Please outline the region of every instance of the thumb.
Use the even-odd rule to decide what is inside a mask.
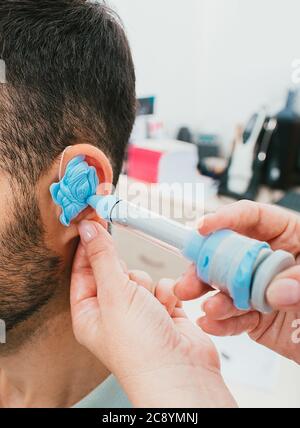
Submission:
[[[274,310],[296,311],[300,311],[300,266],[296,266],[278,275],[268,288],[266,296],[269,304]]]
[[[98,223],[91,221],[82,221],[79,225],[79,231],[82,244],[85,250],[86,255],[91,266],[99,295],[101,290],[101,299],[105,296],[111,299],[121,297],[123,288],[128,284],[129,280],[128,276],[125,274],[114,246],[112,238],[108,232]]]

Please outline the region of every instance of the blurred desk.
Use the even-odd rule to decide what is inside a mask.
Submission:
[[[204,207],[205,213],[214,212],[219,208],[223,207],[230,204],[237,202],[237,200],[229,197],[216,195],[205,201]],[[255,202],[270,204],[274,203],[280,199],[284,195],[284,191],[273,191],[266,187],[261,187],[260,191],[258,192],[258,196]]]
[[[151,204],[151,198],[155,198],[159,193],[161,197],[160,201],[164,200],[172,205],[178,206],[182,204],[182,193],[180,187],[180,183],[177,187],[178,192],[176,195],[176,189],[172,189],[169,196],[166,191],[168,185],[162,184],[149,184],[136,181],[122,174],[117,187],[117,191],[120,196],[129,200],[138,200],[139,204],[141,200],[146,206],[154,206],[155,211],[155,202]],[[236,200],[228,197],[217,195],[217,189],[211,180],[204,178],[203,182],[195,183],[195,185],[203,185],[203,191],[199,201],[193,201],[187,197],[184,202],[186,205],[187,212],[193,210],[198,210],[199,214],[197,218],[199,220],[201,214],[205,214],[216,211],[217,209],[229,204],[236,202]],[[284,195],[284,191],[272,191],[266,187],[262,187],[258,194],[257,202],[264,203],[274,203],[277,201]]]
[[[234,338],[214,339],[220,354],[222,362],[222,372],[229,387],[241,407],[270,407],[274,408],[283,407],[300,407],[300,367],[251,341],[247,335]],[[140,269],[146,271],[156,280],[163,278],[177,278],[184,272],[189,263],[184,259],[139,237],[121,228],[114,228],[113,234],[119,253],[130,269]],[[184,218],[175,220],[185,222],[187,218],[196,224],[203,213],[212,212],[224,205],[235,202],[229,198],[219,197],[212,191],[208,190],[208,196],[203,198],[195,204],[188,198],[183,202],[179,194],[173,193],[169,196],[164,192],[164,188],[137,183],[125,177],[121,176],[117,191],[120,196],[156,211],[161,211],[164,204],[169,208],[170,218],[183,204],[185,205]],[[264,188],[259,193],[258,202],[271,203],[278,200],[282,196],[281,192],[272,192]],[[201,300],[186,303],[185,308],[191,319],[196,320],[201,314]],[[157,204],[157,195],[162,196]],[[151,198],[156,199],[152,205]]]

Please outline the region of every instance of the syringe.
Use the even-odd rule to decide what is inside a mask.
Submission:
[[[266,291],[271,282],[277,275],[295,264],[295,260],[292,255],[284,251],[273,251],[270,246],[266,243],[251,239],[228,230],[223,230],[207,236],[201,236],[197,231],[118,198],[113,196],[92,196],[86,202],[96,210],[98,216],[110,223],[120,225],[141,233],[178,250],[186,258],[195,264],[198,277],[203,281],[217,289],[227,293],[231,296],[237,308],[243,310],[255,309],[263,313],[268,313],[272,311],[266,300]]]

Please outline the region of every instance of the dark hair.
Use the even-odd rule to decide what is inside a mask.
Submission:
[[[102,149],[111,160],[116,182],[120,172],[125,150],[132,128],[135,116],[135,73],[129,46],[120,20],[105,4],[80,0],[1,0],[0,5],[0,58],[5,61],[7,84],[0,84],[0,166],[20,182],[35,183],[65,147],[74,143],[79,138]]]

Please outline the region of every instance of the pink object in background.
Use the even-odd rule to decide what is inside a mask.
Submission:
[[[146,182],[151,183],[158,183],[159,166],[160,160],[163,155],[163,152],[143,148],[138,146],[130,145],[128,152],[128,162],[127,164],[128,176],[137,180]]]
[[[161,183],[197,183],[200,179],[200,175],[197,169],[198,159],[198,151],[196,145],[189,144],[174,140],[155,140],[147,139],[134,144],[130,144],[128,152],[127,169],[127,173],[130,178],[152,184]]]

